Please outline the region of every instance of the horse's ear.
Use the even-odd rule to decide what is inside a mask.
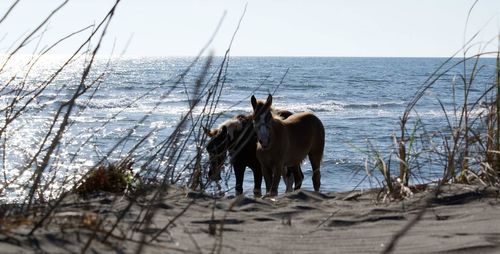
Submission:
[[[269,94],[266,101],[265,106],[266,108],[271,107],[272,103],[272,96],[273,95]]]
[[[257,101],[254,95],[252,95],[251,99],[251,103],[254,110],[255,111],[257,105]]]
[[[210,135],[210,130],[204,126],[202,126],[202,128],[205,134],[208,136]]]

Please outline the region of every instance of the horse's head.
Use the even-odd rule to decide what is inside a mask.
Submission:
[[[253,122],[258,141],[263,149],[267,149],[270,145],[271,141],[271,120],[273,116],[271,111],[272,99],[272,95],[269,94],[266,101],[257,100],[254,95],[251,98],[251,102],[253,109]]]
[[[209,154],[209,172],[208,170],[209,179],[216,181],[221,179],[220,175],[221,169],[224,164],[225,159],[226,159],[228,143],[228,134],[226,125],[221,127],[221,128],[209,130],[204,127],[205,134],[211,138],[206,147],[206,149]]]
[[[203,128],[206,134],[211,138],[206,147],[206,149],[209,154],[209,160],[210,164],[208,173],[211,180],[217,181],[221,179],[220,173],[226,159],[228,150],[233,144],[236,139],[238,134],[236,134],[242,130],[242,124],[240,116],[236,117],[228,120],[221,124],[219,128],[209,130],[205,127]]]

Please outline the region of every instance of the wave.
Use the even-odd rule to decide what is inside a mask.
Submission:
[[[304,111],[323,112],[327,112],[352,111],[360,111],[364,109],[380,109],[378,110],[387,109],[392,109],[401,108],[406,104],[402,101],[394,102],[375,102],[353,103],[349,103],[332,100],[330,100],[317,103],[309,103],[305,102],[301,103],[285,104],[277,104],[280,105],[275,107],[285,108],[292,111]]]
[[[362,83],[369,83],[382,84],[386,84],[391,82],[390,80],[384,79],[375,79],[361,78],[351,79],[353,78],[349,78],[345,80],[346,82],[351,83],[357,84]]]
[[[126,108],[131,106],[133,107],[138,105],[131,104],[131,100],[124,98],[114,99],[108,98],[110,99],[105,99],[93,100],[89,102],[85,101],[77,102],[77,106],[81,108],[100,109],[107,109],[122,108]]]
[[[407,105],[403,102],[402,101],[398,102],[381,102],[383,103],[377,102],[355,103],[349,104],[344,105],[344,108],[360,109],[369,108],[392,108],[401,107]]]

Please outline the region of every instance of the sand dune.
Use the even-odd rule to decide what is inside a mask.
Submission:
[[[133,229],[134,222],[143,215],[145,200],[153,194],[140,199],[127,210],[128,199],[105,194],[86,200],[73,196],[68,197],[56,211],[46,225],[29,237],[24,236],[32,226],[28,223],[11,229],[8,234],[0,235],[1,253],[40,252],[55,253],[80,252],[88,244],[87,251],[100,253],[111,251],[134,253],[138,248],[143,235],[147,235],[147,239],[158,234],[158,238],[142,247],[141,253],[344,253],[380,253],[392,237],[420,211],[424,199],[430,192],[418,193],[408,200],[394,202],[376,202],[377,191],[346,193],[318,193],[302,190],[280,196],[277,200],[255,199],[251,197],[227,197],[216,199],[202,193],[190,192],[172,188],[167,196],[155,205],[157,209],[150,228]],[[422,218],[396,245],[394,253],[496,253],[500,252],[500,209],[499,193],[497,189],[463,185],[452,185],[442,187],[442,193],[432,201]],[[113,222],[122,215],[124,219],[117,225],[111,236],[104,240],[107,231],[113,227]],[[91,230],[100,222],[100,230]],[[95,234],[95,239],[88,241]]]

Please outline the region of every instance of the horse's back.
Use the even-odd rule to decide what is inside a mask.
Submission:
[[[293,135],[299,135],[301,134],[318,136],[318,138],[324,139],[324,127],[320,119],[310,112],[301,112],[292,115],[283,121],[283,124],[291,131]]]
[[[305,154],[301,154],[301,157],[306,155],[311,152],[321,154],[323,154],[325,135],[324,127],[320,119],[313,114],[309,112],[300,112],[292,115],[283,121],[282,122],[286,129],[289,137],[290,147],[298,149],[302,149]]]

